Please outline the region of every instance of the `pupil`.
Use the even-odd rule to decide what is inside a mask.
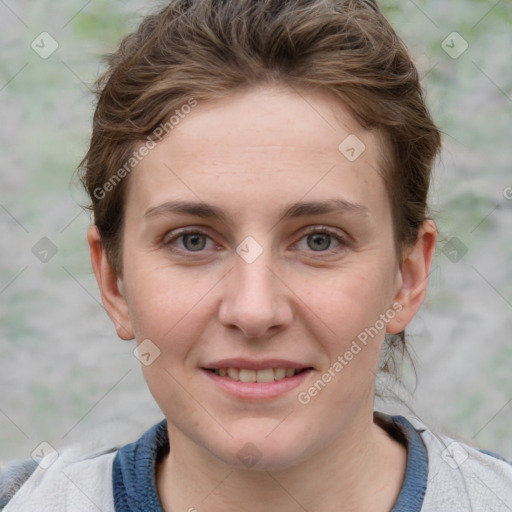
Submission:
[[[330,235],[323,233],[318,233],[313,235],[312,236],[311,234],[309,238],[315,240],[315,245],[318,241],[320,242],[320,246],[316,245],[317,250],[319,248],[321,249],[320,250],[328,248],[330,244],[330,240],[329,239]],[[322,236],[324,241],[327,241],[327,243],[322,244]]]
[[[200,240],[202,236],[203,235],[197,234],[186,234],[188,235],[184,235],[185,239],[184,242],[186,247],[191,250],[193,251],[198,250],[202,250],[200,249],[204,248],[204,242],[201,246],[201,243],[197,244],[198,240]],[[190,248],[187,244],[187,240],[188,241],[192,239],[193,241]]]

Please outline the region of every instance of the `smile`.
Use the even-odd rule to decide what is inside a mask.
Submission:
[[[223,364],[215,368],[201,368],[203,375],[209,379],[220,391],[240,400],[269,400],[284,396],[302,384],[313,371],[313,367],[300,367],[298,364],[296,368],[281,366],[266,367],[258,364],[259,368],[255,369],[244,368],[244,364],[237,367]]]
[[[297,374],[302,372],[307,369],[286,368],[282,367],[276,368],[269,368],[258,370],[234,368],[230,367],[231,368],[221,368],[212,370],[217,376],[226,377],[234,381],[266,383],[277,381],[295,376]]]

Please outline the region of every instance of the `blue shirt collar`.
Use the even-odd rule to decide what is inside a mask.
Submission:
[[[157,463],[169,452],[169,445],[166,419],[151,428],[137,441],[120,448],[114,460],[112,478],[115,509],[118,512],[133,512],[143,510],[147,512],[163,512],[156,488],[155,472]],[[392,416],[376,411],[373,416],[377,424],[385,429],[389,434],[407,447],[407,466],[403,486],[396,502],[391,512],[420,512],[426,491],[428,474],[428,458],[426,448],[419,431],[403,416]]]
[[[407,448],[407,464],[405,476],[401,491],[391,512],[420,512],[422,507],[427,487],[428,475],[428,456],[426,447],[420,434],[423,430],[418,430],[404,417],[399,415],[391,416],[374,410],[374,421],[383,428],[393,437]]]

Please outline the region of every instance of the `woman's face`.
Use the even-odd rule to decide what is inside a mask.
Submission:
[[[406,285],[395,255],[390,206],[381,174],[382,146],[376,134],[362,129],[339,101],[327,94],[263,87],[215,101],[201,102],[142,160],[130,177],[123,240],[123,276],[117,281],[120,295],[106,305],[110,313],[124,324],[123,338],[134,335],[141,346],[144,376],[153,395],[168,420],[172,446],[173,438],[232,465],[273,469],[289,467],[323,451],[343,437],[358,436],[371,426],[375,377],[385,332],[400,332],[413,314],[407,300],[400,301]]]

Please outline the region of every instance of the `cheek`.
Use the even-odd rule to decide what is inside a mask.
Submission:
[[[307,303],[315,312],[319,318],[330,330],[335,339],[333,345],[340,344],[339,348],[343,350],[343,345],[340,340],[350,341],[366,328],[373,326],[381,314],[385,313],[391,306],[393,277],[380,262],[364,261],[356,267],[348,268],[331,273],[323,279],[316,279],[304,284],[303,292],[307,299]]]
[[[380,318],[390,309],[392,296],[392,274],[386,270],[385,255],[376,262],[360,260],[361,267],[342,270],[328,279],[316,282],[317,286],[309,287],[307,304],[311,306],[320,321],[319,329],[326,334],[320,337],[317,330],[316,340],[321,344],[326,356],[313,387],[302,389],[300,404],[308,403],[308,408],[335,421],[340,411],[357,409],[368,397],[372,393],[385,334],[385,322]],[[330,404],[327,411],[324,404]]]
[[[382,272],[382,267],[367,265],[360,271],[340,272],[335,279],[326,280],[323,292],[316,288],[308,291],[308,304],[315,305],[314,312],[321,321],[320,328],[326,336],[316,336],[317,341],[321,344],[326,357],[315,381],[300,389],[298,397],[299,407],[314,417],[321,417],[324,424],[333,426],[334,430],[339,427],[339,422],[344,412],[357,410],[368,400],[373,390],[385,332],[385,324],[379,317],[389,309],[390,288],[391,277]]]
[[[214,314],[209,310],[212,301],[208,301],[208,295],[214,289],[215,281],[210,274],[194,275],[190,269],[172,269],[168,267],[153,267],[146,261],[131,265],[132,270],[129,293],[129,302],[130,316],[136,339],[140,342],[148,338],[158,346],[168,363],[177,364],[183,361],[187,353],[201,334],[205,318]],[[145,270],[138,272],[136,268]]]
[[[209,306],[208,295],[215,283],[211,276],[193,277],[185,270],[157,267],[151,268],[146,260],[145,265],[131,267],[145,268],[144,272],[133,273],[130,291],[130,314],[138,344],[148,339],[158,347],[158,356],[148,365],[142,365],[142,370],[150,391],[162,410],[179,412],[191,408],[189,391],[194,391],[194,368],[186,368],[189,354],[194,348],[204,329],[206,319],[213,314]]]

